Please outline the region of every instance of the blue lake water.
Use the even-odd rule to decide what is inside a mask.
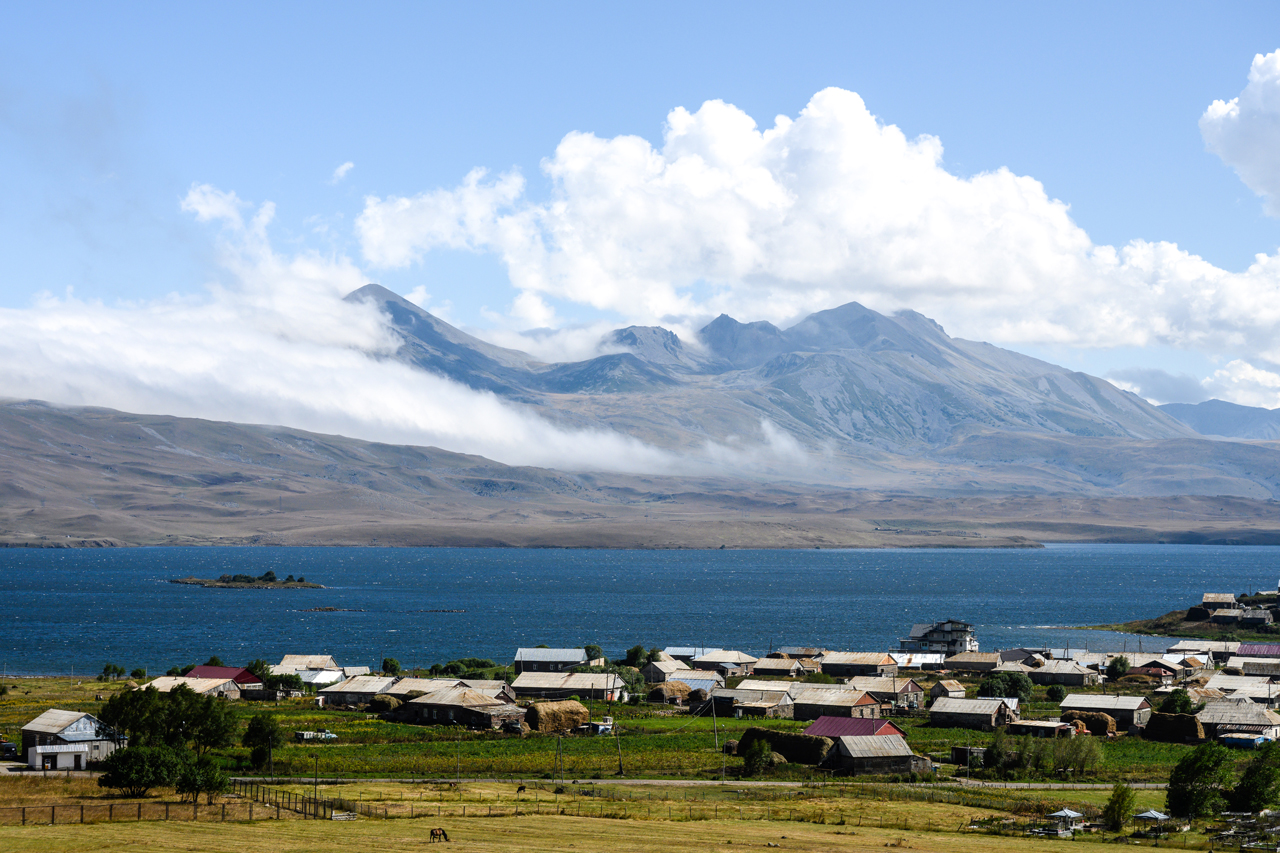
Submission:
[[[1280,574],[1280,547],[1063,545],[1031,550],[596,551],[590,550],[291,548],[0,549],[0,664],[8,674],[97,673],[106,662],[158,671],[217,655],[229,664],[296,653],[331,653],[343,664],[376,666],[386,655],[415,666],[471,655],[509,663],[517,646],[600,644],[611,657],[632,646],[707,645],[763,653],[782,645],[819,645],[842,650],[892,649],[913,623],[953,617],[975,623],[982,650],[1044,645],[1137,650],[1137,637],[1065,628],[1153,616],[1188,606],[1206,591],[1241,592],[1275,588]],[[259,576],[268,569],[322,583],[328,589],[279,591],[205,589],[168,583],[169,578],[243,573]],[[314,607],[335,607],[364,612],[300,612]],[[1164,641],[1145,637],[1142,649],[1163,648]]]

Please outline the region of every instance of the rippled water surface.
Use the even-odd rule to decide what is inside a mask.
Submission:
[[[386,655],[415,666],[471,655],[509,662],[517,646],[598,644],[615,657],[632,645],[709,645],[762,653],[781,645],[819,645],[847,651],[893,648],[913,623],[950,617],[975,622],[982,649],[1044,644],[1136,649],[1138,638],[1065,628],[1152,616],[1187,606],[1205,591],[1239,592],[1276,588],[1280,572],[1280,547],[1069,545],[1030,550],[660,551],[320,548],[0,549],[0,663],[8,673],[98,672],[106,662],[155,671],[217,655],[230,664],[289,653],[331,653],[342,663],[376,665]],[[214,590],[168,583],[169,578],[243,573],[258,576],[269,569],[324,584],[326,590]],[[304,612],[315,607],[337,607],[348,612]],[[1146,637],[1144,650],[1161,643]]]

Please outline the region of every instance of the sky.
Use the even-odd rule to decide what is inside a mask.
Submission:
[[[382,319],[339,300],[364,282],[380,282],[470,333],[553,360],[592,356],[606,330],[633,323],[666,325],[696,346],[696,330],[720,313],[784,325],[853,299],[879,311],[919,310],[959,337],[984,340],[1105,377],[1158,403],[1210,399],[1280,407],[1280,6],[1271,3],[989,4],[431,4],[9,4],[0,37],[0,396],[294,426],[388,440],[428,442],[526,463],[561,464],[588,444],[615,459],[621,437],[564,433],[492,398],[392,367],[383,356],[396,346]],[[627,445],[638,468],[653,468],[651,449]]]

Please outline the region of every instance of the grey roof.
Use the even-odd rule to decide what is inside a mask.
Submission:
[[[377,676],[365,675],[352,677],[342,682],[321,689],[320,693],[358,693],[375,695],[384,692],[397,682],[397,678],[388,676]]]
[[[849,679],[848,685],[855,689],[870,692],[891,692],[896,693],[923,692],[923,688],[912,679],[903,677],[879,676],[856,676]]]
[[[1110,711],[1114,710],[1133,711],[1140,710],[1143,704],[1147,702],[1146,698],[1141,696],[1124,696],[1104,695],[1070,694],[1060,703],[1061,710]]]
[[[52,709],[41,714],[29,723],[22,727],[22,731],[28,731],[47,734],[58,734],[75,722],[86,716],[91,716],[84,712],[69,711]]]
[[[718,647],[668,647],[663,650],[665,654],[675,657],[699,657],[709,653],[718,652],[724,650]]]
[[[673,681],[682,683],[688,685],[691,690],[701,689],[709,693],[713,690],[720,686],[724,682],[702,678],[695,678],[674,676],[667,679],[669,682]]]
[[[778,653],[782,654],[786,654],[793,658],[800,657],[814,657],[825,653],[828,650],[818,647],[785,646],[778,649]]]
[[[912,751],[900,735],[871,735],[867,736],[844,736],[834,739],[841,754],[851,758],[877,758],[907,756],[913,755]]]
[[[1280,726],[1280,715],[1252,702],[1241,703],[1227,701],[1225,702],[1210,702],[1195,716],[1203,723],[1228,726],[1237,725],[1252,725],[1269,727]]]
[[[584,649],[580,648],[576,649],[561,648],[557,649],[549,648],[518,648],[514,660],[518,662],[561,662],[570,661],[584,663],[588,660]]]
[[[822,656],[822,664],[853,665],[867,665],[871,666],[890,665],[894,664],[893,658],[884,652],[830,652]]]
[[[797,704],[829,706],[845,706],[852,707],[859,704],[874,704],[875,700],[870,698],[865,692],[850,690],[839,691],[817,690],[801,690],[793,694],[793,701]]]
[[[1007,702],[1003,699],[997,698],[969,699],[952,698],[943,696],[936,699],[930,709],[930,713],[987,714],[995,714],[1001,705],[1007,706]]]

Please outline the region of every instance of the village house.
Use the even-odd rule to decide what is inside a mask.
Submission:
[[[962,699],[966,697],[966,691],[964,686],[960,682],[948,679],[944,679],[937,682],[931,687],[929,692],[931,699],[936,699],[942,697]]]
[[[527,672],[546,672],[557,673],[566,671],[577,667],[603,664],[604,660],[588,661],[585,649],[518,648],[513,663],[513,670],[517,675]]]
[[[198,678],[178,676],[161,676],[144,685],[140,689],[154,689],[163,693],[169,692],[179,687],[185,687],[199,695],[215,696],[231,700],[240,698],[240,687],[235,681],[229,678]]]
[[[1102,713],[1111,716],[1122,731],[1134,726],[1146,726],[1152,712],[1152,706],[1145,697],[1079,694],[1069,694],[1060,704],[1060,710],[1064,715],[1072,711],[1086,713]]]
[[[883,705],[905,708],[918,708],[924,705],[924,692],[922,687],[911,678],[856,676],[847,681],[847,688],[863,691],[869,694]]]
[[[999,652],[962,652],[945,658],[944,665],[945,669],[963,672],[992,672],[1003,663]]]
[[[895,662],[900,670],[906,669],[917,670],[937,670],[943,668],[946,655],[941,652],[915,652],[889,651],[889,655]]]
[[[753,675],[782,678],[798,678],[809,672],[799,659],[768,657],[757,660],[753,668]]]
[[[341,682],[321,689],[319,692],[327,704],[354,705],[368,704],[375,696],[385,693],[399,680],[392,676],[361,675],[352,677]]]
[[[724,687],[725,683],[724,677],[716,672],[708,670],[691,670],[678,671],[669,677],[667,681],[684,683],[692,690],[703,690],[709,695],[712,690]]]
[[[235,667],[200,665],[187,672],[186,677],[204,679],[229,679],[235,682],[241,691],[263,688],[262,680],[244,667]]]
[[[1214,663],[1222,664],[1237,652],[1242,643],[1235,641],[1182,640],[1167,649],[1167,653],[1176,653],[1182,655],[1191,655],[1207,659]]]
[[[447,678],[418,678],[404,677],[382,692],[402,700],[453,688],[465,688],[500,702],[515,703],[516,696],[510,685],[503,681],[493,680]]]
[[[906,732],[889,720],[874,718],[850,717],[832,717],[822,716],[804,730],[803,734],[811,736],[834,738],[849,736],[862,736],[895,735],[905,738]]]
[[[723,651],[721,648],[703,647],[678,647],[672,646],[664,649],[663,654],[674,660],[679,660],[689,664],[695,659],[702,656]]]
[[[1280,644],[1272,643],[1241,643],[1237,648],[1235,654],[1242,657],[1280,659]]]
[[[1073,661],[1061,660],[1049,660],[1039,667],[1030,669],[1026,674],[1033,683],[1042,686],[1056,684],[1077,687],[1093,686],[1100,682],[1100,674]]]
[[[815,689],[811,688],[792,693],[793,712],[792,717],[797,720],[815,720],[821,717],[875,718],[880,716],[880,702],[864,691]]]
[[[1217,739],[1233,736],[1260,737],[1271,741],[1280,738],[1280,715],[1256,703],[1226,700],[1208,703],[1196,716],[1204,728],[1206,738]]]
[[[812,659],[817,658],[827,653],[827,649],[819,647],[801,647],[785,646],[780,648],[775,652],[771,653],[768,657],[782,657],[794,659]]]
[[[718,650],[694,658],[691,665],[695,669],[717,671],[727,678],[751,674],[754,666],[758,659],[740,651],[730,650]]]
[[[102,761],[118,747],[113,733],[105,728],[96,718],[89,713],[52,709],[43,713],[22,728],[21,745],[28,767],[38,770],[85,770],[90,763]]]
[[[834,738],[835,742],[826,762],[852,775],[871,774],[888,774],[927,773],[932,771],[932,763],[926,758],[913,754],[903,737],[896,735],[873,735],[869,736],[853,736]]]
[[[565,699],[573,697],[603,701],[625,702],[628,697],[625,684],[620,676],[613,673],[559,673],[525,672],[515,678],[511,686],[519,699],[541,698],[552,699]]]
[[[898,669],[897,664],[889,654],[880,652],[830,652],[819,658],[822,673],[835,677],[870,676],[896,676]]]
[[[746,717],[791,718],[793,707],[792,698],[786,690],[762,690],[717,688],[709,693],[709,701],[713,703],[715,716],[742,718]]]
[[[899,640],[899,650],[910,652],[939,652],[949,656],[965,652],[976,652],[980,648],[974,634],[972,624],[953,619],[931,624],[914,624],[908,638]]]
[[[497,729],[507,723],[519,724],[524,722],[526,709],[512,703],[488,696],[466,687],[456,686],[440,689],[412,699],[400,708],[398,716],[405,721],[437,725],[458,725],[473,729]]]
[[[940,697],[934,701],[929,710],[930,725],[937,727],[964,728],[990,731],[1018,720],[1017,711],[1000,698],[980,699],[955,699],[947,697]]]
[[[641,668],[641,672],[647,683],[654,684],[665,682],[673,675],[682,671],[688,672],[691,668],[682,661],[674,660],[651,661]]]

